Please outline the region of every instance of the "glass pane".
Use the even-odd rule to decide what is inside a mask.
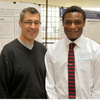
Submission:
[[[52,16],[52,12],[50,11],[48,11],[48,16]]]
[[[56,17],[52,17],[52,21],[55,22],[56,21]]]
[[[52,21],[52,17],[48,17],[48,21]]]
[[[50,22],[48,22],[48,27],[52,27],[52,23]]]
[[[58,23],[56,23],[56,27],[59,28],[60,26],[60,24]]]
[[[54,6],[52,6],[52,11],[55,11],[56,9],[56,7]]]
[[[55,16],[55,12],[53,10],[52,12],[52,16]]]
[[[52,32],[52,30],[53,29],[49,28],[48,27],[47,32]]]
[[[48,6],[48,13],[47,17],[48,15],[47,19],[48,17],[47,22],[48,20],[47,25],[47,48],[54,43],[59,40],[59,36],[60,24],[59,11],[59,7],[53,6]],[[45,45],[45,41],[46,27],[46,7],[47,6],[43,5],[41,7],[41,16],[42,28],[43,40],[41,41],[44,41],[44,45]]]
[[[48,11],[52,11],[52,7],[50,6],[48,6]]]
[[[59,12],[56,11],[56,15],[59,19]]]

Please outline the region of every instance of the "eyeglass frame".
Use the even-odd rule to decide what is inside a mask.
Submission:
[[[21,21],[21,22],[26,24],[30,26],[34,23],[35,26],[39,26],[40,23],[41,25],[41,22],[40,21],[36,22],[26,21]]]

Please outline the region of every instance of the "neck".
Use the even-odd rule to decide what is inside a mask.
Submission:
[[[19,38],[21,41],[28,45],[33,45],[34,44],[34,40],[30,40],[26,38],[21,35]]]

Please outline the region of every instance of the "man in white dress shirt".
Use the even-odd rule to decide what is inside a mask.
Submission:
[[[67,8],[64,13],[62,17],[63,25],[66,36],[64,39],[60,40],[49,48],[46,54],[45,59],[46,68],[47,72],[46,81],[46,89],[48,97],[48,98],[53,99],[67,99],[69,98],[68,89],[68,57],[69,45],[70,43],[74,43],[77,45],[74,47],[75,63],[75,81],[76,95],[76,99],[100,99],[100,45],[92,40],[83,36],[82,32],[85,25],[86,15],[84,11],[81,8],[77,6],[72,6],[68,8]],[[94,35],[96,35],[95,32]]]

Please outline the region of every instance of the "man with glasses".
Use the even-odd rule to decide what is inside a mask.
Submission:
[[[45,83],[45,79],[46,71],[44,61],[44,57],[46,50],[46,49],[43,44],[36,41],[35,39],[37,36],[39,32],[39,27],[41,23],[40,20],[40,15],[38,11],[34,8],[33,7],[30,7],[23,9],[20,15],[19,25],[21,29],[21,33],[20,37],[5,45],[1,53],[0,58],[0,98],[21,98],[40,99],[44,99],[46,98]]]

